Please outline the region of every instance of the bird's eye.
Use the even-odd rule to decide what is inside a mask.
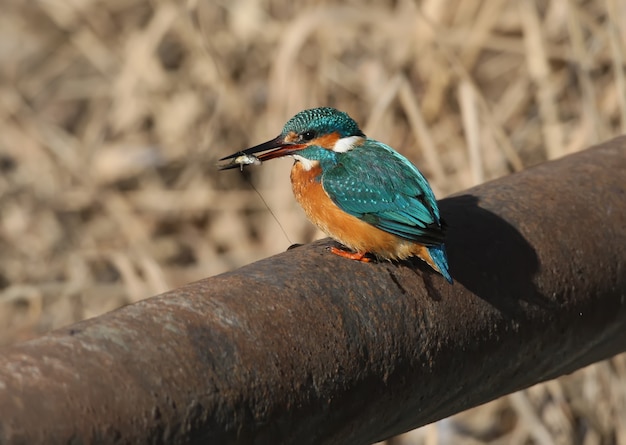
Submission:
[[[316,137],[316,133],[313,131],[307,131],[301,134],[301,139],[308,141],[312,140]]]

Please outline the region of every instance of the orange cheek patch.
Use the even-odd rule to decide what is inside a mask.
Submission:
[[[284,142],[289,143],[295,142],[299,136],[294,132],[293,131],[289,133],[284,137]]]
[[[331,150],[334,148],[335,144],[340,138],[339,133],[336,132],[320,136],[307,143],[309,145],[319,146],[329,150]]]

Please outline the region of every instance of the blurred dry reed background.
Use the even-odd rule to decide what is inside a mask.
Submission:
[[[173,2],[166,0],[0,0],[0,337],[0,345],[25,340],[46,331],[285,250],[292,243],[310,241],[320,236],[307,222],[292,198],[288,180],[289,159],[239,171],[217,173],[214,162],[221,156],[274,137],[293,113],[308,107],[331,105],[349,112],[371,136],[393,145],[423,169],[439,197],[545,160],[557,158],[620,134],[626,128],[626,2],[619,0],[436,0],[334,1],[238,0]],[[621,356],[388,441],[394,444],[626,444],[626,360]],[[247,181],[254,183],[276,217],[269,210]]]

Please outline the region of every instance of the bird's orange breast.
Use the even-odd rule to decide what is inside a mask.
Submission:
[[[341,209],[332,201],[323,188],[321,181],[322,171],[320,165],[315,165],[307,171],[300,162],[295,162],[291,172],[291,179],[294,195],[310,220],[329,236],[346,246],[358,252],[367,252],[385,259],[402,259],[417,255],[432,265],[433,263],[427,248],[422,245],[381,230],[347,213]]]

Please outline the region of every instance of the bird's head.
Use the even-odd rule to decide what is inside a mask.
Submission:
[[[338,153],[344,153],[363,143],[365,136],[356,123],[347,113],[328,107],[323,107],[301,111],[289,120],[285,125],[280,135],[269,141],[226,157],[220,160],[234,159],[238,156],[262,153],[257,156],[259,160],[264,161],[286,156],[292,156],[298,161],[302,162],[305,169],[309,169],[317,162],[322,163],[333,160]]]

